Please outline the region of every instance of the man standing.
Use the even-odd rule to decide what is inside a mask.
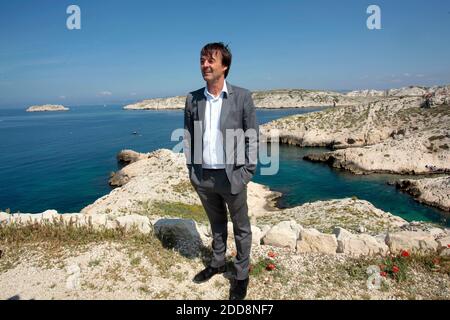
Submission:
[[[227,206],[232,221],[237,254],[234,261],[235,273],[230,290],[230,299],[236,300],[245,298],[249,281],[249,270],[252,235],[247,203],[247,185],[255,173],[257,166],[257,150],[259,133],[254,106],[250,91],[232,85],[225,80],[229,72],[232,58],[229,48],[222,43],[210,43],[203,47],[200,54],[200,65],[203,78],[206,82],[206,86],[187,95],[184,117],[185,139],[185,152],[190,180],[200,199],[207,214],[211,227],[213,237],[212,248],[213,254],[211,263],[194,277],[193,281],[197,283],[205,282],[215,275],[226,271],[225,258],[227,243]]]

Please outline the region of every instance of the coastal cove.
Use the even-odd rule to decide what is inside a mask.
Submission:
[[[0,209],[10,208],[11,212],[41,212],[48,209],[55,209],[59,212],[79,212],[82,208],[111,191],[108,182],[110,172],[118,170],[116,155],[121,149],[130,149],[140,152],[148,152],[162,148],[171,149],[177,142],[170,141],[171,131],[182,126],[183,116],[182,110],[123,110],[121,105],[100,106],[70,106],[70,112],[60,113],[27,113],[20,109],[4,109],[0,111],[0,134],[4,137],[1,144],[4,151],[0,165],[0,178],[3,182],[0,188]],[[448,221],[442,221],[442,211],[416,202],[412,197],[386,184],[386,182],[406,177],[401,175],[381,174],[358,175],[331,168],[325,164],[308,162],[302,159],[305,154],[330,151],[324,148],[300,148],[292,146],[280,145],[280,172],[274,176],[255,175],[254,181],[269,186],[272,190],[282,192],[283,196],[277,203],[284,208],[309,202],[355,196],[368,201],[378,208],[400,216],[409,221],[414,220],[433,221],[449,225]],[[315,108],[293,109],[257,109],[257,116],[260,124],[289,115],[319,111],[327,108]]]

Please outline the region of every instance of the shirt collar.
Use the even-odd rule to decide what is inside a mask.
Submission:
[[[207,86],[205,86],[204,93],[205,97],[208,98],[208,96],[212,98],[213,99],[218,99],[215,97],[208,91]],[[219,97],[224,93],[226,93],[228,96],[228,90],[227,85],[225,80],[224,83],[224,84],[221,92],[218,97]]]

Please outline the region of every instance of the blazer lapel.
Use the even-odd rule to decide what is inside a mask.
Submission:
[[[197,101],[197,109],[198,117],[199,121],[201,121],[203,131],[205,128],[205,117],[206,101],[206,97],[205,97],[202,92],[202,98]]]
[[[225,94],[222,103],[220,118],[220,129],[222,133],[223,137],[225,137],[225,133],[224,131],[227,118],[230,114],[231,110],[233,106],[233,93],[232,86],[227,82],[226,82],[228,93],[229,94]]]

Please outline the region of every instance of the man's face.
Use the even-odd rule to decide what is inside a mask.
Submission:
[[[228,67],[222,65],[222,55],[220,51],[214,51],[212,56],[201,56],[200,62],[202,75],[205,81],[209,82],[211,81],[215,81],[223,77]]]

